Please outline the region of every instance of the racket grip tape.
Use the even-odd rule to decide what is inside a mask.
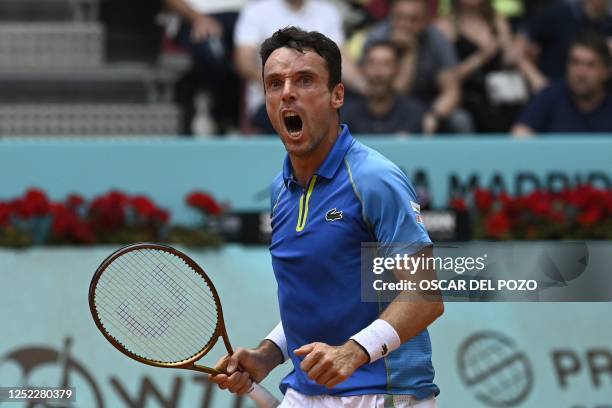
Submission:
[[[248,396],[255,401],[259,408],[276,408],[280,403],[270,392],[261,386],[257,384],[253,384],[253,389],[249,392]]]

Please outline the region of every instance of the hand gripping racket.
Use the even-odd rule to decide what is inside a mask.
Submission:
[[[96,325],[110,343],[127,356],[142,363],[158,367],[188,369],[217,375],[223,372],[210,367],[198,365],[194,362],[205,356],[221,337],[229,355],[234,354],[226,331],[219,297],[213,283],[200,266],[185,254],[169,246],[151,243],[137,243],[121,248],[104,260],[95,273],[89,288],[89,303],[91,312]],[[262,408],[275,408],[279,403],[269,392],[255,383],[248,395]]]

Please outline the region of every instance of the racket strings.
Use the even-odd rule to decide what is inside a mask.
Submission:
[[[150,274],[149,270],[141,268],[145,266],[155,272],[149,277],[156,277],[158,282],[164,286],[164,289],[168,289],[168,280],[164,273],[160,276],[155,273],[161,270],[160,264],[153,264],[147,262],[147,258],[143,258],[142,266],[140,263],[129,262],[131,260],[126,258],[124,261],[128,261],[128,265],[122,265],[125,267],[136,267],[146,274]],[[195,304],[191,303],[187,297],[188,302],[198,308],[203,317],[209,316],[209,322],[211,326],[216,326],[217,318],[216,314],[211,314],[210,308],[217,309],[211,295],[210,297],[211,301],[203,307],[201,303]],[[165,296],[167,301],[178,303],[180,309],[183,309],[185,304],[183,293],[178,292],[176,287],[171,290],[166,290],[160,293]],[[132,280],[132,284],[139,288],[137,295],[151,287],[151,279],[143,281],[142,276],[138,276],[138,281]],[[159,311],[163,313],[160,317],[165,317],[169,314],[167,310],[160,310],[159,302],[149,302],[148,307],[153,306],[153,311]],[[197,299],[201,299],[201,293],[197,293],[192,290],[192,286],[184,287],[191,292],[192,298]],[[131,278],[135,276],[134,274],[127,274],[126,277]],[[158,322],[160,316],[155,316]],[[199,283],[191,281],[195,285]],[[144,265],[146,262],[149,265]]]
[[[171,362],[176,358],[164,352],[168,347],[168,346],[157,349],[153,348],[153,346],[146,342],[139,343],[139,348],[133,346],[137,340],[132,340],[126,344],[124,338],[132,338],[134,334],[125,327],[121,325],[111,325],[110,329],[106,324],[102,323],[108,333],[118,341],[124,348],[133,353],[142,357],[153,356],[157,355],[159,358],[148,358],[152,360],[162,362]],[[101,305],[97,305],[98,314],[101,316],[107,315],[111,315],[117,310],[113,308],[109,309]],[[112,297],[113,295],[109,293],[105,293]],[[118,334],[124,335],[120,337]]]
[[[185,276],[190,279],[193,286],[187,286],[187,288],[201,287],[203,283],[206,289],[204,292],[208,299],[210,304],[214,306],[214,309],[207,308],[205,311],[212,319],[216,323],[218,319],[218,313],[216,301],[208,284],[201,276],[193,271],[190,266],[186,264],[183,260],[173,255],[176,259],[181,262],[180,267],[174,264],[175,271],[180,273],[185,267],[193,273],[186,274]],[[159,259],[158,251],[149,250],[152,255],[156,257],[159,261],[163,261],[163,259]],[[200,291],[196,292],[192,290],[195,299],[199,299],[202,293]],[[142,260],[145,264],[148,260],[142,254],[136,252],[136,255],[141,257]]]
[[[107,331],[120,341],[125,348],[134,353],[153,360],[171,362],[182,360],[188,353],[182,353],[180,357],[175,355],[168,354],[167,350],[176,350],[178,344],[183,349],[196,350],[203,343],[189,335],[191,341],[189,345],[185,340],[186,336],[178,338],[171,343],[162,335],[156,336],[139,336],[142,332],[138,327],[147,324],[160,324],[152,320],[146,321],[147,316],[139,316],[140,320],[136,320],[133,316],[126,317],[122,309],[125,305],[125,300],[119,299],[113,294],[121,288],[116,286],[109,284],[109,291],[105,288],[100,287],[101,291],[114,301],[109,308],[99,305],[98,307],[108,316],[119,315],[121,324],[113,324],[112,327],[107,327]],[[125,335],[124,339],[120,340],[114,330],[118,330]],[[102,320],[111,320],[102,318]]]
[[[172,254],[159,250],[148,249],[130,251],[116,258],[107,268],[98,282],[95,291],[95,304],[100,320],[107,332],[129,351],[146,359],[162,362],[176,362],[188,359],[202,350],[210,341],[216,332],[219,319],[215,296],[205,280],[180,258]]]
[[[181,353],[181,359],[189,356],[193,353],[197,352],[203,342],[201,341],[197,341],[192,335],[190,331],[181,337],[170,343],[164,341],[166,336],[157,336],[154,338],[148,336],[143,339],[155,342],[154,343],[161,343],[162,348],[157,344],[154,349],[173,350],[177,350],[177,345],[185,347],[186,346],[190,349],[191,353]],[[142,321],[146,321],[147,317],[151,319],[152,310],[150,301],[145,304],[140,303],[141,309],[144,305],[144,313],[141,312],[137,320],[132,316],[126,320],[124,315],[121,324],[121,325],[127,328],[131,333],[130,342],[124,341],[124,345],[134,343],[139,344],[141,339],[138,335],[138,326],[136,326],[136,330],[134,330],[134,321],[138,321],[142,325]],[[125,314],[122,311],[122,306],[125,306],[125,299],[123,302],[115,296],[112,298],[117,299],[111,310],[120,317]],[[130,285],[138,287],[140,291],[147,290],[146,288],[151,286],[149,281],[144,281],[141,279],[137,281],[125,282]],[[167,317],[162,315],[158,316],[153,315],[153,322],[160,325],[159,321],[167,321]],[[121,293],[121,287],[113,285],[110,285],[111,292],[117,293]],[[191,343],[195,344],[198,346],[189,345],[184,341],[188,338],[192,339]],[[166,297],[165,301],[166,303],[174,301],[175,299]],[[126,276],[132,277],[133,271],[132,274],[126,274]],[[170,360],[180,360],[176,357]],[[161,302],[165,299],[158,298]],[[126,347],[132,349],[135,347]],[[162,359],[156,358],[157,361]],[[134,293],[132,293],[132,297],[134,297]],[[163,354],[166,356],[169,354]],[[150,357],[145,355],[144,357]]]
[[[121,342],[124,347],[130,351],[143,357],[162,362],[174,362],[182,360],[186,358],[179,358],[175,355],[169,354],[168,350],[176,349],[176,344],[179,344],[186,349],[196,350],[203,342],[191,337],[191,344],[187,344],[183,338],[175,343],[169,343],[164,337],[160,337],[156,340],[163,345],[160,348],[158,343],[154,348],[150,342],[134,336],[134,331],[129,328],[130,321],[129,319],[126,325],[115,325],[109,332],[115,334],[115,330],[119,330],[126,338],[131,339],[129,343],[125,341]],[[109,315],[117,313],[117,308],[106,309],[106,307],[100,306],[103,312]],[[110,297],[116,297],[110,292],[106,292],[106,288],[102,290]],[[115,304],[121,306],[118,300]],[[159,358],[152,358],[158,354]],[[112,335],[116,338],[120,336]],[[136,345],[141,346],[139,349]]]
[[[188,290],[192,294],[193,298],[187,298],[185,302],[196,307],[200,307],[200,310],[204,315],[209,317],[211,322],[215,326],[218,319],[216,304],[214,298],[210,289],[206,286],[207,290],[203,292],[207,297],[209,302],[205,303],[205,308],[201,308],[202,301],[197,304],[191,303],[191,299],[200,299],[202,295],[202,291],[194,291],[194,288],[199,288],[203,283],[206,284],[204,280],[200,278],[200,281],[191,280],[192,286],[188,285],[184,288],[180,288],[180,290]],[[142,265],[149,264],[150,267],[159,272],[163,272],[160,269],[160,264],[156,265],[152,263],[145,257],[141,255]],[[162,275],[162,283],[169,282],[167,275]],[[173,292],[173,294],[177,295],[176,283]],[[185,275],[191,279],[191,275],[197,275],[194,273]],[[185,264],[184,268],[191,268]],[[175,272],[181,273],[181,269]],[[140,254],[136,254],[137,257]]]

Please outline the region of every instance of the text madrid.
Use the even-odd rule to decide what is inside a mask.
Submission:
[[[454,291],[460,290],[497,291],[503,290],[514,291],[535,291],[538,287],[538,282],[534,280],[473,280],[421,280],[417,282],[408,280],[401,280],[397,282],[385,282],[382,280],[376,280],[372,283],[375,291],[411,291],[418,290],[427,291],[431,290]]]

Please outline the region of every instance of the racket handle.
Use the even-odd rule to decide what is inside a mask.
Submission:
[[[253,388],[248,395],[258,406],[260,408],[276,408],[280,403],[270,392],[261,386],[257,384],[253,384]]]

